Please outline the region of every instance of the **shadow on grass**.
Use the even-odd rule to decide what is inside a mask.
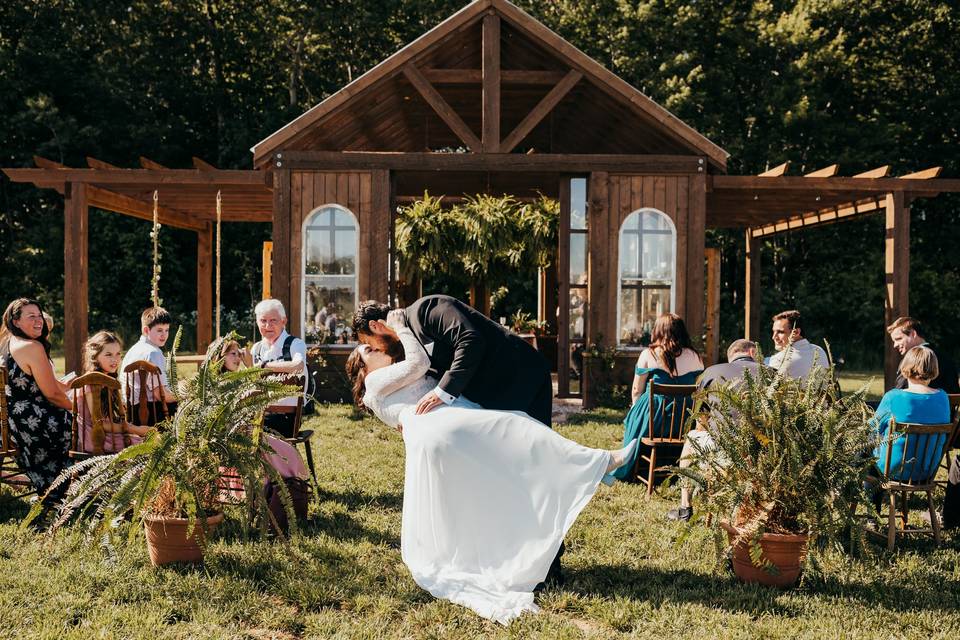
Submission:
[[[756,616],[767,614],[799,618],[809,615],[809,599],[838,600],[855,600],[867,606],[902,612],[953,610],[955,603],[952,598],[945,598],[943,594],[960,593],[960,580],[945,579],[934,571],[913,584],[891,580],[897,576],[892,566],[884,579],[843,581],[834,576],[820,576],[807,580],[800,586],[793,589],[780,589],[743,583],[731,573],[708,574],[682,569],[639,568],[623,565],[597,565],[584,569],[566,571],[566,590],[586,596],[618,597],[645,601],[656,607],[673,603],[694,603],[710,608]]]

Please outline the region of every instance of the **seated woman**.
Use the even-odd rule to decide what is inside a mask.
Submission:
[[[80,450],[89,453],[115,453],[133,444],[139,443],[151,428],[129,424],[122,412],[123,403],[119,390],[101,389],[100,398],[95,398],[93,390],[85,386],[82,398],[77,398],[78,415],[76,417],[78,424],[79,446]],[[116,335],[107,331],[100,331],[87,340],[84,347],[83,373],[98,372],[117,379],[121,360],[122,343]],[[91,409],[97,402],[101,410],[101,424],[105,440],[97,446],[94,440],[95,433]],[[70,396],[79,392],[75,390],[71,390]]]
[[[694,384],[703,370],[703,361],[693,346],[683,320],[675,314],[667,313],[657,319],[652,333],[650,346],[641,353],[637,361],[632,389],[633,404],[624,421],[623,444],[651,435],[659,437],[664,415],[672,414],[674,400],[657,396],[652,403],[647,389],[650,380],[660,384]],[[642,445],[636,448],[630,460],[613,474],[619,479],[626,480],[632,475],[636,459],[642,449]],[[648,434],[651,410],[655,416],[654,433]],[[692,400],[684,398],[684,409],[692,405]]]
[[[933,424],[947,424],[951,419],[949,400],[944,390],[931,388],[928,384],[940,374],[937,358],[932,350],[924,346],[916,346],[908,351],[901,362],[898,372],[908,381],[907,389],[892,389],[884,395],[871,422],[881,440],[872,453],[877,460],[878,471],[882,471],[890,448],[889,480],[902,482],[924,479],[936,470],[932,468],[939,460],[947,436],[942,434],[935,436],[941,441],[929,446],[925,439],[933,436],[918,435],[910,438],[909,450],[904,451],[906,438],[903,434],[890,442],[888,437],[891,417],[898,423]],[[926,450],[925,460],[917,460],[917,455]]]
[[[308,472],[295,446],[280,438],[265,432],[264,437],[274,453],[269,456],[268,462],[283,478],[297,478],[305,481],[308,477]],[[246,358],[244,356],[245,352],[236,341],[224,341],[220,351],[224,370],[229,371],[236,371],[245,367]]]
[[[8,384],[5,391],[8,406],[10,433],[17,450],[16,459],[19,467],[29,479],[37,495],[43,495],[56,477],[72,463],[69,456],[72,417],[70,412],[72,405],[54,374],[50,358],[50,345],[47,339],[48,330],[39,301],[20,297],[10,303],[3,314],[0,330],[0,355],[8,372]],[[49,499],[58,499],[67,485],[62,483],[55,495],[43,497],[49,506]]]

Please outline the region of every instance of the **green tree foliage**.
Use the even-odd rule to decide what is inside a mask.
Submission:
[[[318,0],[162,0],[13,0],[0,4],[0,154],[4,166],[30,166],[33,153],[79,167],[87,154],[121,166],[136,166],[139,154],[173,167],[186,167],[194,154],[225,169],[250,167],[249,147],[458,10],[464,0]],[[948,176],[958,176],[960,19],[955,3],[944,0],[919,0],[907,3],[878,0],[732,0],[724,3],[687,0],[556,0],[552,2],[517,1],[520,6],[731,153],[730,172],[752,174],[789,159],[797,175],[838,161],[845,176],[888,163],[896,175],[942,163]],[[877,218],[796,233],[765,242],[763,316],[785,307],[801,307],[815,336],[831,336],[837,354],[863,366],[879,366],[883,333],[883,222]],[[57,194],[0,180],[0,289],[9,296],[36,294],[60,316],[62,295],[62,200]],[[149,302],[149,222],[94,212],[91,216],[91,329],[107,327],[135,336],[138,312]],[[960,352],[960,326],[952,322],[950,302],[960,295],[954,248],[960,244],[960,200],[954,195],[913,204],[911,311],[928,322],[933,338],[950,351]],[[238,317],[246,317],[259,292],[260,243],[269,237],[269,225],[227,224],[224,230],[224,305]],[[164,300],[173,313],[188,324],[195,302],[194,234],[163,229]],[[723,336],[725,341],[742,333],[742,233],[717,230],[708,240],[723,249]]]

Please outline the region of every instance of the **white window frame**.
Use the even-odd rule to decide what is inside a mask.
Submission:
[[[301,226],[301,260],[300,269],[301,273],[300,302],[300,338],[305,341],[306,337],[305,305],[307,282],[306,265],[307,243],[306,231],[312,219],[318,215],[326,209],[334,209],[348,214],[354,223],[355,235],[354,258],[354,307],[358,306],[359,300],[360,226],[357,216],[347,208],[339,204],[333,203],[328,203],[316,207],[306,216]]]

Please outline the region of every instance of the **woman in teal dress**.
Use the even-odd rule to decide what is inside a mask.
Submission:
[[[654,435],[660,435],[664,415],[671,415],[675,399],[656,396],[652,405],[649,395],[648,384],[651,380],[660,384],[694,384],[703,370],[702,359],[693,346],[683,320],[675,314],[667,313],[657,319],[652,333],[650,346],[641,353],[637,361],[632,389],[633,404],[624,421],[624,432],[623,441],[625,446],[635,439],[647,437],[651,410],[655,412]],[[644,447],[640,446],[634,449],[631,459],[613,474],[619,479],[625,480],[633,476],[636,459]],[[686,405],[677,409],[685,409],[692,405],[692,398],[683,398],[676,400]]]

